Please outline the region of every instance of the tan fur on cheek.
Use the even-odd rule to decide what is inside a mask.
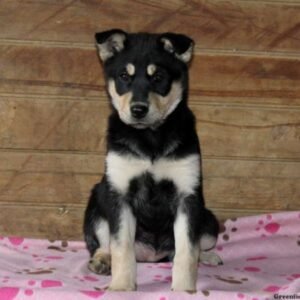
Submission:
[[[155,110],[156,110],[160,112],[161,114],[164,110],[165,105],[166,107],[166,103],[163,103],[160,98],[161,98],[161,96],[155,93],[150,93],[149,95],[149,99],[152,104],[153,106],[154,104]]]
[[[122,95],[120,95],[117,93],[114,80],[110,79],[108,82],[108,91],[112,99],[113,104],[116,109],[120,112],[127,113],[125,112],[129,112],[129,107],[130,101],[132,97],[132,92],[128,92]]]
[[[181,101],[182,95],[182,87],[180,82],[173,82],[169,94],[165,96],[162,96],[158,94],[154,93],[150,93],[150,97],[149,97],[151,102],[160,113],[160,114],[164,116],[164,117],[171,113],[176,107],[179,102]]]
[[[122,112],[124,112],[129,111],[129,107],[130,101],[132,97],[132,93],[130,92],[125,94],[121,97],[120,101],[121,103],[121,104],[120,108]]]

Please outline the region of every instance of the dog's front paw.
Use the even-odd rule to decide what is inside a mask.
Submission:
[[[111,273],[111,255],[108,253],[103,252],[99,250],[96,251],[96,252],[89,262],[88,267],[92,272],[103,275],[110,275]]]
[[[183,291],[191,294],[196,293],[196,285],[193,283],[189,282],[185,281],[187,282],[174,282],[173,281],[171,290],[174,291]]]
[[[172,278],[172,285],[171,290],[174,291],[184,291],[190,293],[194,293],[196,292],[196,288],[197,274],[194,270],[191,270],[186,268],[181,270],[173,271]]]
[[[223,265],[222,259],[216,254],[212,252],[200,252],[200,257],[199,259],[201,263],[208,265],[216,266],[219,265]]]
[[[135,282],[134,284],[130,283],[123,282],[119,282],[117,283],[111,283],[108,288],[109,291],[135,291],[136,289],[137,288]]]

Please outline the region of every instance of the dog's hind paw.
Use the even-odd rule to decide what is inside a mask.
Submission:
[[[219,265],[223,265],[223,262],[221,258],[216,254],[212,252],[206,252],[202,251],[204,252],[200,252],[200,256],[199,259],[201,263],[208,265],[216,266]]]
[[[92,272],[103,275],[110,275],[111,273],[111,255],[108,253],[101,251],[103,250],[98,249],[95,253],[94,255],[89,262],[88,267]]]

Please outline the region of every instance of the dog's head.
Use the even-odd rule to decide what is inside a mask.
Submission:
[[[138,129],[149,128],[155,128],[162,124],[166,119],[176,108],[183,99],[187,89],[188,81],[187,69],[192,56],[194,42],[190,38],[184,35],[175,33],[153,34],[142,33],[130,34],[118,29],[115,29],[95,34],[100,59],[103,63],[108,92],[114,108],[117,110],[121,120],[125,123]]]

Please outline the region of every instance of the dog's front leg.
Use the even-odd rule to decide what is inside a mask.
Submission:
[[[116,291],[128,291],[136,289],[136,263],[134,247],[135,236],[136,226],[136,220],[130,208],[126,206],[122,206],[116,232],[111,236],[111,241],[110,245],[111,251],[111,257],[112,261],[111,266],[111,272],[112,278],[111,282],[109,286],[109,290]]]
[[[192,231],[190,227],[191,223],[188,219],[187,213],[183,209],[179,207],[177,213],[174,225],[175,249],[175,254],[173,262],[172,279],[172,291],[186,291],[191,293],[196,292],[197,271],[198,263],[199,251],[199,247],[197,242],[191,240],[190,232]]]

